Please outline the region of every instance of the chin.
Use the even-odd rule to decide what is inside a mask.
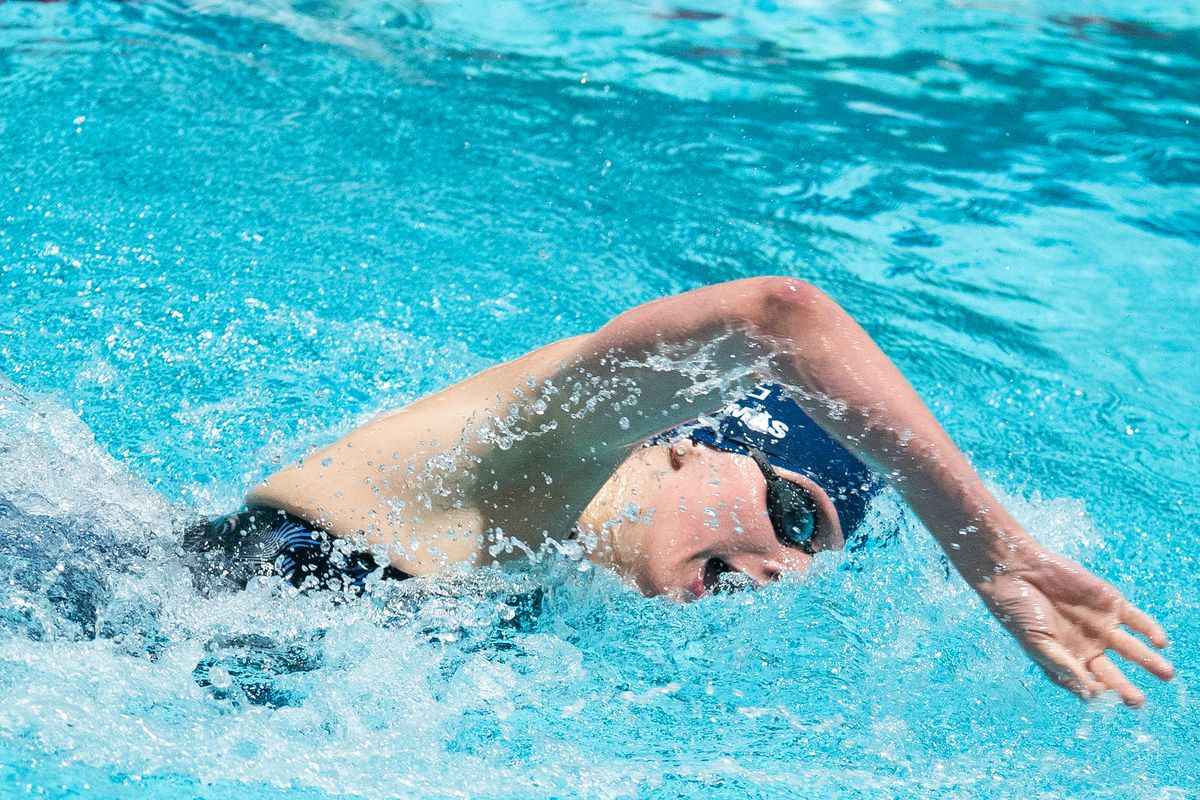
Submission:
[[[640,588],[644,596],[651,597],[658,597],[665,600],[681,603],[688,603],[698,599],[706,593],[702,586],[698,594],[695,586],[660,585],[652,589]]]
[[[690,589],[686,589],[676,586],[668,585],[664,582],[642,577],[630,577],[629,581],[644,597],[651,598],[655,597],[676,602],[688,602],[697,598]]]

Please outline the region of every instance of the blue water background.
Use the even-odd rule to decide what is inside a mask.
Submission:
[[[1197,3],[688,2],[284,2],[0,2],[0,409],[0,795],[63,797],[898,797],[1190,798],[1198,793],[1197,433],[1200,421],[1200,13]],[[452,578],[435,597],[404,590],[345,605],[264,586],[208,599],[193,591],[172,547],[186,518],[228,510],[264,474],[374,415],[554,339],[591,330],[630,305],[707,283],[760,274],[798,275],[822,286],[870,330],[1033,534],[1104,575],[1165,624],[1180,675],[1172,685],[1149,685],[1149,707],[1135,714],[1107,700],[1083,706],[1039,676],[892,496],[875,508],[868,549],[826,557],[806,579],[683,607],[641,598],[612,577],[557,561],[525,573]]]

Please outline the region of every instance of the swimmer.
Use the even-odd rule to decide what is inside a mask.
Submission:
[[[242,583],[255,573],[278,573],[301,588],[320,586],[356,591],[368,581],[430,575],[453,563],[481,566],[535,552],[545,543],[580,539],[592,560],[613,569],[646,595],[689,601],[716,591],[732,578],[760,584],[807,570],[818,553],[843,547],[863,517],[870,496],[885,483],[899,492],[970,586],[1051,680],[1085,699],[1112,690],[1133,707],[1146,699],[1107,655],[1110,650],[1166,681],[1174,667],[1154,649],[1168,644],[1163,629],[1106,582],[1034,541],[998,502],[901,374],[856,322],[823,292],[799,279],[764,277],[711,286],[641,305],[616,317],[596,332],[556,342],[372,420],[331,445],[279,471],[249,493],[244,511],[191,530],[184,540],[205,569]]]

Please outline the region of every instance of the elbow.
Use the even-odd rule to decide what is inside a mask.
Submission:
[[[796,278],[777,276],[763,276],[704,287],[684,294],[651,302],[621,314],[588,339],[588,350],[596,353],[617,347],[629,352],[651,352],[664,342],[683,342],[714,337],[734,329],[767,338],[784,338],[797,332],[797,325],[806,326],[829,319],[840,309],[826,294],[808,282]]]
[[[812,325],[841,309],[827,294],[809,282],[796,278],[776,276],[755,278],[755,298],[751,320],[753,327],[762,334],[772,337],[778,337],[795,330],[797,324]]]

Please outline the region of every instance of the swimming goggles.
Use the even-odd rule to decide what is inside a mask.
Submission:
[[[749,448],[749,454],[761,471],[766,482],[766,503],[769,518],[776,535],[784,544],[796,547],[808,555],[815,555],[812,540],[816,525],[817,505],[810,493],[800,486],[778,474],[761,450]]]

